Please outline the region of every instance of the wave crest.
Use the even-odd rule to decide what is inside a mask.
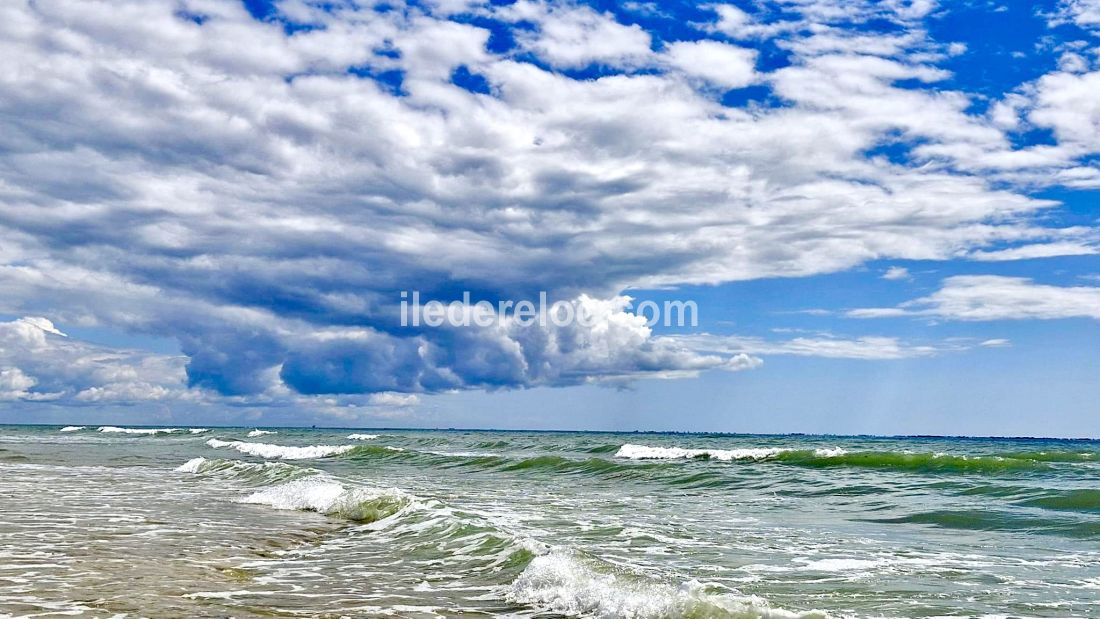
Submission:
[[[294,479],[320,474],[319,470],[278,462],[255,463],[236,460],[216,459],[197,457],[174,469],[178,472],[206,475],[235,479],[244,482],[248,485],[264,485],[284,482]]]
[[[355,448],[355,446],[349,445],[336,446],[332,445],[286,446],[264,443],[253,443],[241,441],[225,441],[217,439],[210,439],[205,443],[212,448],[232,448],[242,453],[267,459],[279,459],[290,460],[322,458],[347,452]]]
[[[184,432],[184,428],[130,428],[111,426],[102,426],[98,428],[98,432],[105,433],[112,433],[134,435],[149,435],[168,434]]]
[[[573,554],[559,551],[535,557],[515,581],[507,595],[509,601],[540,607],[550,612],[568,615],[590,615],[598,617],[630,617],[641,619],[673,617],[777,619],[804,618],[827,618],[820,610],[800,613],[770,607],[765,600],[757,597],[712,592],[696,581],[690,581],[678,587],[613,572],[609,569],[598,570]]]
[[[398,489],[374,489],[357,487],[349,488],[323,474],[296,480],[258,491],[242,499],[243,503],[268,505],[277,509],[311,511],[365,523],[378,521],[394,515],[410,503],[410,496]]]
[[[787,448],[750,448],[726,450],[707,448],[656,447],[641,445],[625,444],[615,454],[616,458],[639,460],[681,460],[688,459],[730,461],[740,460],[767,461],[812,468],[855,467],[931,473],[989,473],[1039,471],[1049,469],[1051,462],[1088,462],[1084,455],[1077,460],[1050,454],[1029,458],[1027,454],[1001,455],[972,455],[941,453],[922,453],[903,451],[849,451],[842,448],[795,449]]]
[[[632,444],[624,444],[619,448],[614,457],[619,458],[639,460],[650,459],[666,460],[681,459],[711,459],[723,461],[742,460],[759,460],[769,458],[790,450],[782,448],[752,448],[725,450],[709,448],[695,449],[672,447],[655,447]]]

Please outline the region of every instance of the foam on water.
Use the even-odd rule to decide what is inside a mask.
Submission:
[[[135,435],[151,435],[176,433],[185,431],[184,429],[178,428],[129,428],[110,426],[102,426],[98,428],[98,432],[105,433],[111,433]]]
[[[74,432],[82,430],[86,428],[86,426],[65,426],[58,431],[63,432]]]
[[[236,479],[249,486],[270,485],[319,474],[319,470],[287,463],[267,461],[260,463],[223,459],[209,459],[201,457],[192,459],[176,468],[175,471],[180,472]]]
[[[322,474],[292,481],[258,491],[242,499],[243,503],[268,505],[277,509],[312,511],[328,515],[338,516],[362,522],[374,522],[393,515],[410,503],[410,496],[398,489],[381,489],[357,487],[350,488],[330,477]]]
[[[630,436],[516,435],[504,443],[493,434],[386,432],[382,441],[357,442],[340,431],[319,431],[311,441],[302,430],[280,430],[289,446],[239,440],[250,428],[215,430],[217,438],[119,440],[118,435],[58,437],[56,426],[39,430],[39,440],[67,445],[59,456],[81,455],[54,465],[4,464],[8,477],[27,479],[23,503],[32,504],[44,482],[102,501],[102,509],[48,497],[19,522],[52,524],[58,510],[81,531],[89,513],[128,546],[117,565],[148,551],[173,570],[202,565],[184,597],[176,586],[163,595],[170,616],[242,616],[256,609],[283,609],[296,616],[412,615],[559,616],[648,619],[825,617],[823,608],[836,617],[977,616],[995,611],[1011,616],[1086,616],[1100,584],[1090,543],[1100,537],[1093,447],[1073,444],[983,444],[969,442],[755,437],[653,437],[649,445],[629,444]],[[107,585],[83,581],[86,569],[52,581],[47,563],[34,558],[8,574],[65,597],[69,582],[88,589]],[[137,590],[146,604],[152,596],[132,577],[117,588],[120,599]],[[132,450],[137,466],[118,465],[120,450]],[[18,455],[19,442],[0,446],[0,455]],[[682,486],[691,492],[663,491],[656,483]],[[111,463],[93,470],[79,469],[87,462]],[[163,557],[185,555],[180,565]],[[57,538],[61,551],[73,542]]]
[[[198,457],[192,459],[181,465],[175,469],[177,472],[198,473],[203,464],[207,463],[207,459],[202,457]]]
[[[253,443],[241,441],[225,441],[217,439],[210,439],[205,443],[212,448],[231,448],[245,454],[269,459],[280,459],[289,460],[322,458],[347,452],[356,447],[352,445],[334,445],[286,446],[263,443]]]
[[[278,433],[275,431],[271,431],[259,429],[254,429],[249,431],[246,436],[250,438],[253,438],[266,435],[270,435]]]
[[[510,601],[535,606],[554,613],[609,618],[627,617],[639,619],[675,617],[724,618],[826,618],[827,614],[817,611],[798,613],[770,607],[765,600],[754,596],[743,596],[728,592],[713,592],[694,580],[676,587],[631,575],[614,573],[609,566],[600,571],[573,553],[556,551],[533,559],[512,585],[507,595]]]
[[[346,438],[350,440],[370,440],[377,439],[380,435],[370,434],[349,434]]]
[[[944,472],[949,473],[993,474],[1047,470],[1054,463],[1072,464],[1078,462],[1087,463],[1091,461],[1078,453],[1073,455],[1080,459],[1071,459],[1067,456],[1056,454],[971,455],[945,452],[883,451],[851,451],[837,447],[831,448],[801,449],[782,447],[727,449],[664,447],[623,444],[615,454],[616,458],[638,460],[673,460],[696,459],[727,461],[741,460],[766,461],[815,468],[848,467],[887,469],[924,473]]]

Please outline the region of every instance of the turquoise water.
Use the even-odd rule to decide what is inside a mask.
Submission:
[[[1100,617],[1100,441],[365,430],[227,429],[127,432],[118,429],[0,426],[0,615],[116,617],[428,617],[449,616],[730,617]]]

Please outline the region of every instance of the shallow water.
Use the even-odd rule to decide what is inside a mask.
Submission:
[[[0,426],[0,615],[109,617],[436,616],[759,617],[1100,616],[1100,441],[356,430],[225,429],[163,432]]]

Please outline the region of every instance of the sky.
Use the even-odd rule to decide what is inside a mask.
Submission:
[[[0,292],[0,423],[500,428],[1100,437],[1100,1],[1070,0],[1043,3],[787,0],[724,3],[423,0],[414,2],[169,0],[16,0],[0,5]],[[484,326],[403,323],[400,302],[415,292],[423,301],[500,303],[545,298],[594,318],[583,324],[526,324],[504,311]],[[696,325],[650,325],[635,311],[642,301],[695,303]]]

